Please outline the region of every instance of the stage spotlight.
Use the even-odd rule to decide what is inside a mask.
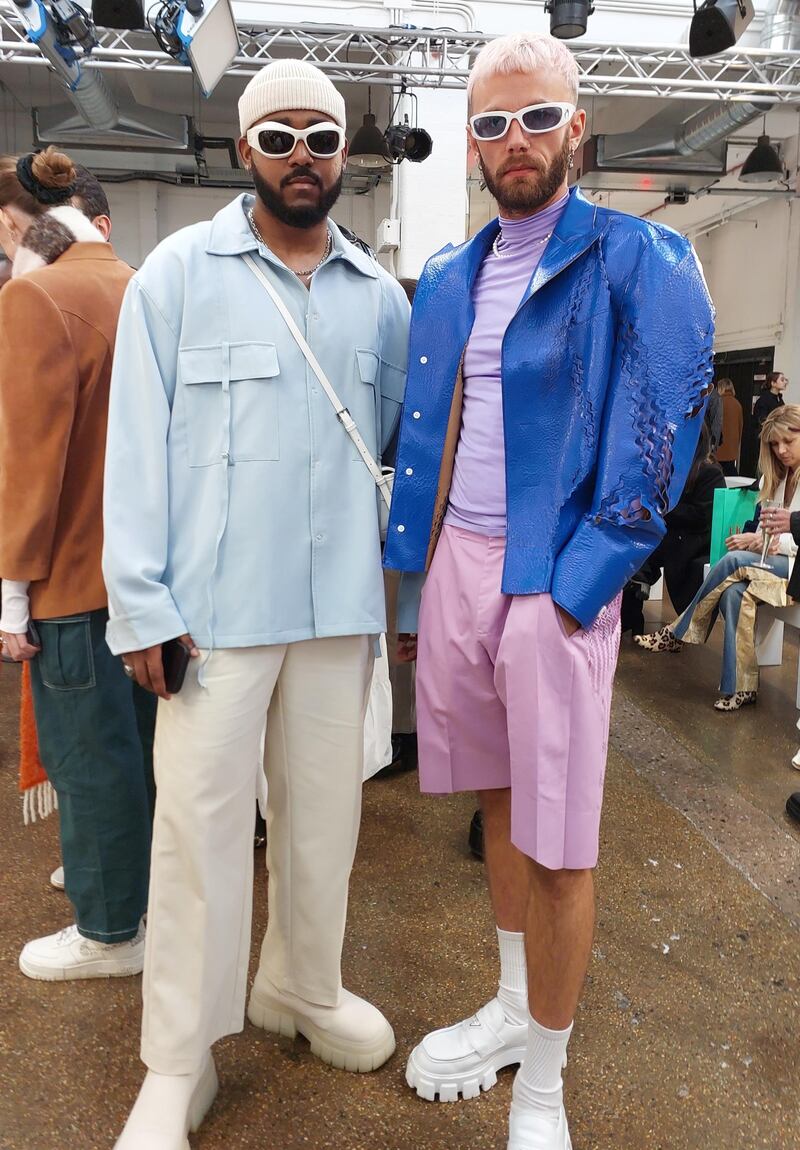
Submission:
[[[695,1],[695,11],[690,25],[689,42],[689,52],[691,57],[703,57],[718,54],[735,45],[754,17],[754,8],[752,0],[705,0],[698,9]]]
[[[578,37],[586,33],[588,18],[595,10],[591,0],[546,0],[544,8],[545,12],[550,14],[550,32],[552,36],[561,39],[569,39]]]
[[[179,61],[190,66],[204,94],[209,96],[239,52],[239,38],[229,0],[166,0],[152,22],[152,30],[161,48]]]
[[[84,55],[88,56],[97,43],[97,37],[95,33],[92,21],[87,12],[70,0],[54,0],[51,7],[52,14],[59,43],[67,48],[75,44],[80,45]]]
[[[404,159],[408,159],[412,162],[422,162],[430,156],[433,146],[433,142],[429,133],[423,129],[410,127],[407,116],[405,122],[401,124],[391,125],[385,133],[385,140],[388,151],[393,161],[398,163]]]

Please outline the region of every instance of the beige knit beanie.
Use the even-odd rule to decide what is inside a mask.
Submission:
[[[346,127],[345,101],[333,84],[321,70],[306,62],[292,59],[286,59],[269,63],[249,81],[238,103],[240,128],[243,137],[251,126],[270,114],[292,110],[309,110],[323,113],[342,128]]]

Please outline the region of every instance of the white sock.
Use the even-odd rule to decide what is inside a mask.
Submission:
[[[562,1069],[565,1061],[567,1046],[572,1030],[572,1024],[564,1030],[550,1030],[541,1025],[530,1015],[528,1021],[528,1038],[525,1056],[513,1084],[513,1101],[516,1106],[539,1111],[550,1111],[556,1117],[563,1101]]]
[[[500,976],[497,997],[503,1007],[507,1021],[516,1025],[524,1025],[528,1018],[527,985],[527,968],[523,933],[509,932],[497,928],[500,959]]]

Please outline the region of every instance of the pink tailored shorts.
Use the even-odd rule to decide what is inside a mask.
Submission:
[[[582,869],[596,866],[613,680],[619,647],[619,597],[602,611],[592,628],[568,637],[550,594],[511,596],[500,591],[506,539],[485,537],[453,526],[444,526],[422,595],[418,639],[417,704],[420,786],[428,794],[511,787],[511,840],[522,852],[548,869]]]

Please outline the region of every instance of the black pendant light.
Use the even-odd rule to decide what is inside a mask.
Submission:
[[[364,117],[362,125],[356,132],[351,143],[347,159],[348,166],[363,169],[374,169],[387,167],[390,163],[391,159],[384,136],[377,126],[376,118],[371,111],[371,89],[368,89],[368,111]]]
[[[771,143],[768,134],[762,134],[758,139],[757,143],[746,159],[739,174],[739,180],[748,183],[768,183],[783,179],[785,175],[783,164],[778,152]]]

